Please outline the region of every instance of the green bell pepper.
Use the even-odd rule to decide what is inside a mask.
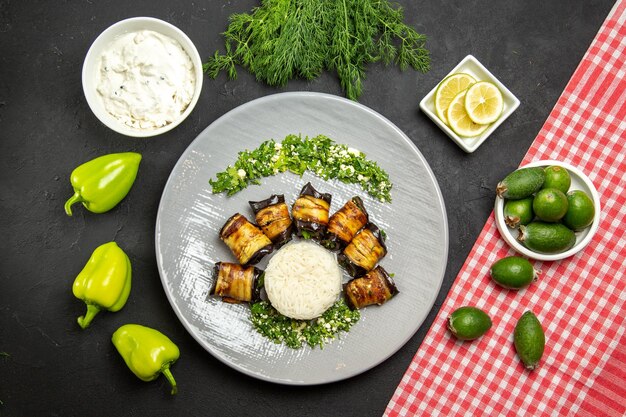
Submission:
[[[139,378],[144,381],[156,380],[161,373],[165,376],[171,385],[171,394],[175,395],[177,391],[177,384],[169,368],[180,356],[179,348],[166,336],[157,330],[137,324],[126,324],[117,329],[112,336],[112,341],[130,370]]]
[[[87,305],[87,313],[77,319],[78,323],[84,330],[89,325],[98,312],[104,309],[113,312],[119,311],[125,304],[129,296],[131,287],[131,263],[125,252],[114,242],[109,242],[96,248],[85,266],[76,278],[73,285],[73,293],[75,297],[84,301]]]
[[[141,158],[140,154],[131,152],[104,155],[84,163],[76,168],[71,174],[70,181],[75,191],[74,195],[67,200],[64,206],[67,216],[72,216],[71,206],[80,201],[86,209],[94,213],[102,213],[110,210],[118,204],[129,192],[135,180]]]

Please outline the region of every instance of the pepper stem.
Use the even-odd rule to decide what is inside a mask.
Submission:
[[[87,312],[84,316],[80,316],[77,320],[78,323],[82,329],[84,329],[88,327],[95,316],[100,312],[100,308],[98,306],[91,304],[87,304]]]
[[[176,382],[169,368],[169,364],[167,364],[161,371],[163,374],[167,379],[171,385],[172,386],[171,395],[176,395],[178,390]]]
[[[76,203],[78,202],[82,202],[83,200],[79,192],[77,190],[74,195],[71,197],[65,202],[64,207],[65,211],[68,216],[72,216],[71,206]]]

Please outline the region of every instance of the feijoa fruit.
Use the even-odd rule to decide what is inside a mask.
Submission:
[[[533,201],[533,210],[536,216],[540,219],[547,222],[556,222],[565,216],[569,205],[567,197],[562,191],[554,188],[546,188],[537,192]]]
[[[574,231],[578,231],[586,228],[592,223],[595,215],[595,208],[592,200],[584,191],[578,190],[573,190],[567,194],[568,205],[568,209],[562,220],[565,225]]]
[[[545,180],[545,172],[543,167],[530,167],[528,168],[522,168],[515,171],[506,176],[496,187],[496,192],[499,197],[514,200],[530,197],[534,193],[541,189]]]
[[[490,274],[493,280],[499,285],[508,289],[520,289],[528,286],[537,278],[539,271],[535,270],[531,262],[524,258],[516,256],[508,256],[497,261],[490,267]]]
[[[544,183],[543,188],[554,188],[559,190],[564,193],[567,193],[570,187],[571,183],[571,177],[568,171],[564,168],[559,166],[553,165],[545,168],[546,177]]]
[[[447,318],[447,326],[451,333],[457,338],[461,340],[473,340],[485,334],[492,327],[492,322],[489,316],[479,308],[471,306],[465,306],[457,309]]]
[[[533,196],[518,200],[507,200],[503,209],[504,220],[508,227],[512,228],[516,228],[520,225],[525,225],[531,222],[534,216],[533,207]]]
[[[541,323],[532,311],[526,311],[520,318],[517,323],[514,332],[514,343],[517,354],[527,370],[534,370],[538,366],[545,349],[545,335]]]
[[[550,254],[564,252],[574,246],[576,242],[576,236],[574,232],[563,224],[559,223],[532,222],[525,226],[520,226],[519,231],[518,240],[526,247],[534,252]]]

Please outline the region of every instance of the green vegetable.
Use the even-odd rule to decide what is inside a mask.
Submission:
[[[360,318],[359,310],[350,310],[342,299],[338,301],[318,318],[310,321],[295,320],[280,314],[266,301],[257,302],[251,306],[251,321],[255,329],[261,334],[276,343],[284,343],[289,347],[295,349],[301,348],[305,342],[311,347],[319,346],[321,349],[325,343],[335,338],[337,333],[341,331],[347,332]]]
[[[534,269],[533,265],[526,259],[516,256],[511,256],[500,259],[493,264],[490,269],[490,274],[493,280],[502,287],[510,289],[521,289],[531,284],[537,277],[540,272]]]
[[[496,192],[499,197],[514,200],[530,197],[531,195],[540,190],[545,180],[546,175],[544,169],[540,167],[533,167],[529,168],[522,168],[515,171],[506,176],[502,181],[497,184]]]
[[[485,334],[492,327],[492,322],[489,316],[483,311],[476,307],[470,306],[465,306],[457,309],[447,318],[447,327],[454,336],[460,340],[473,340]]]
[[[118,204],[129,192],[135,180],[142,156],[137,153],[129,152],[125,153],[109,154],[96,158],[77,167],[71,174],[70,180],[75,192],[66,202],[64,207],[67,215],[72,216],[71,206],[80,201],[86,209],[94,213],[102,213],[110,210]]]
[[[169,368],[180,356],[179,348],[165,335],[154,329],[136,324],[126,324],[117,329],[112,336],[112,342],[124,360],[130,370],[139,378],[144,381],[156,380],[161,373],[166,377],[172,388],[171,395],[177,394],[177,384]]]
[[[89,326],[93,318],[103,309],[113,312],[119,311],[126,304],[131,288],[131,265],[127,254],[114,242],[109,242],[96,248],[83,269],[76,278],[73,284],[73,293],[75,297],[84,301],[87,305],[87,314],[78,318],[78,324],[84,329]]]
[[[378,166],[376,162],[367,159],[363,153],[355,149],[336,143],[331,139],[323,135],[319,135],[313,138],[303,138],[299,135],[289,135],[281,142],[277,142],[272,139],[265,141],[257,148],[251,151],[247,150],[239,152],[238,157],[233,166],[228,166],[225,171],[218,172],[215,179],[209,180],[213,193],[227,192],[230,196],[252,184],[260,184],[260,178],[271,176],[282,172],[289,171],[301,176],[307,170],[311,171],[325,180],[335,178],[345,183],[358,184],[373,197],[383,202],[391,202],[390,192],[392,187],[388,174]]]
[[[541,324],[537,317],[530,311],[526,311],[521,317],[516,325],[514,332],[514,344],[519,357],[526,369],[531,370],[536,369],[543,354],[545,346],[545,335]]]
[[[225,39],[225,54],[216,52],[202,68],[212,78],[216,78],[220,71],[226,71],[230,79],[237,78],[236,64],[245,67],[259,80],[273,86],[283,86],[291,79],[302,78],[310,80],[320,75],[324,70],[335,71],[348,98],[355,100],[361,95],[366,64],[381,61],[386,65],[394,62],[403,70],[409,67],[426,73],[430,66],[429,52],[424,48],[426,37],[404,23],[403,9],[393,6],[386,0],[263,0],[260,6],[253,9],[250,14],[234,14],[230,16],[230,23],[223,35]]]

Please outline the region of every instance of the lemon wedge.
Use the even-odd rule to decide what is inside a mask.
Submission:
[[[490,126],[487,124],[478,124],[473,122],[468,115],[467,111],[465,109],[466,96],[467,90],[465,90],[456,95],[451,102],[448,108],[447,117],[449,125],[456,134],[462,137],[474,137],[479,135],[486,130]]]
[[[448,124],[447,115],[446,116],[447,110],[454,97],[460,92],[465,90],[477,81],[474,78],[468,74],[464,73],[457,73],[450,75],[440,82],[436,90],[434,102],[437,116],[446,124]]]
[[[502,93],[493,83],[482,81],[474,84],[469,87],[466,93],[464,106],[469,118],[475,123],[483,125],[493,123],[499,118],[502,113],[504,103]]]

